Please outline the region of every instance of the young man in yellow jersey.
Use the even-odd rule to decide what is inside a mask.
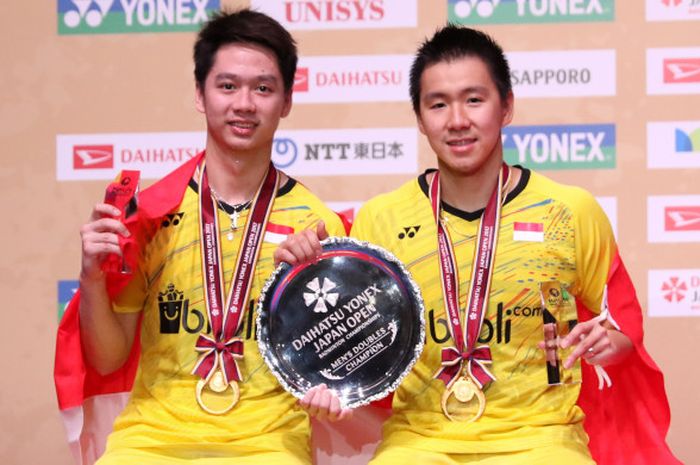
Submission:
[[[571,464],[678,464],[665,443],[669,415],[661,374],[642,346],[641,313],[632,284],[620,259],[608,220],[591,194],[579,188],[559,184],[525,168],[504,164],[501,131],[513,118],[514,104],[508,63],[500,46],[480,31],[448,25],[419,47],[411,71],[410,93],[418,125],[436,155],[438,170],[429,170],[394,191],[369,200],[357,215],[350,235],[383,246],[404,262],[420,287],[425,302],[427,342],[422,357],[394,394],[392,415],[384,425],[382,440],[371,465],[400,463],[506,465],[562,463]],[[317,238],[310,231],[288,238],[275,258],[294,263],[312,259],[318,251]],[[309,391],[302,403],[311,413],[332,418],[344,413],[333,392],[321,386]],[[545,307],[553,311],[552,295],[569,304],[570,314],[558,324],[574,328],[565,336],[545,340]],[[598,391],[595,375],[611,378],[612,386]],[[641,390],[651,397],[634,395]],[[402,234],[409,227],[414,234]]]
[[[138,196],[138,215],[123,221],[119,209],[105,203],[96,205],[87,224],[82,227],[82,260],[79,295],[72,304],[67,321],[79,315],[80,342],[89,380],[111,382],[120,375],[129,388],[128,368],[138,367],[128,403],[116,420],[99,465],[134,463],[145,464],[310,464],[308,416],[281,387],[265,365],[254,339],[252,307],[273,267],[272,252],[286,234],[323,225],[334,235],[345,234],[341,220],[300,184],[275,169],[271,162],[272,141],[280,121],[291,111],[293,82],[297,61],[296,45],[288,32],[271,17],[247,9],[233,13],[215,15],[200,32],[194,48],[197,109],[205,115],[207,126],[206,150]],[[103,265],[107,256],[122,256],[131,274],[105,272]],[[57,360],[57,386],[60,392],[65,381],[67,363]],[[71,341],[59,330],[59,352]]]

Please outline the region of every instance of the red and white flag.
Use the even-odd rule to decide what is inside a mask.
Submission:
[[[522,222],[515,222],[513,226],[513,241],[540,242],[544,242],[544,232],[542,223]]]
[[[264,237],[264,241],[270,243],[279,244],[285,240],[288,234],[294,234],[294,228],[290,226],[275,224],[269,221],[268,222]]]

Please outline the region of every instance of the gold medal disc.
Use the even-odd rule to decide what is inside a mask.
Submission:
[[[208,382],[203,379],[199,380],[196,387],[196,398],[199,405],[204,411],[213,415],[221,415],[226,413],[232,409],[237,403],[240,397],[240,390],[237,383],[234,381],[230,381],[227,385],[224,381],[223,374],[219,371],[217,371]],[[230,386],[231,390],[231,401],[224,408],[216,410],[206,405],[202,394],[207,388],[214,393],[224,393]]]
[[[472,383],[464,377],[460,377],[454,384],[452,388],[455,397],[459,402],[464,403],[468,402],[475,396],[475,391]]]
[[[218,393],[224,392],[227,388],[227,384],[225,382],[223,374],[221,371],[216,371],[209,381],[208,385],[211,390]]]
[[[448,385],[441,399],[441,404],[443,412],[448,419],[455,422],[455,419],[448,409],[448,399],[453,395],[458,402],[465,404],[473,400],[475,396],[478,403],[478,412],[466,421],[471,422],[478,420],[483,414],[485,409],[486,399],[484,393],[474,381],[467,375],[462,375],[450,385]]]

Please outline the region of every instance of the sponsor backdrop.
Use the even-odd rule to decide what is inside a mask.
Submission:
[[[408,100],[407,84],[411,55],[419,42],[447,20],[473,25],[491,32],[509,53],[516,99],[515,120],[503,133],[506,160],[536,169],[562,182],[578,184],[592,191],[609,215],[644,308],[648,348],[664,370],[673,414],[669,439],[672,448],[686,463],[700,463],[700,454],[694,440],[700,403],[695,387],[700,381],[694,358],[700,327],[700,119],[700,0],[295,0],[55,0],[38,2],[2,2],[0,20],[3,30],[0,125],[6,163],[0,173],[3,192],[2,265],[5,331],[0,422],[8,426],[0,441],[3,463],[72,463],[55,402],[51,373],[57,320],[77,285],[80,252],[78,230],[112,178],[121,169],[140,169],[146,185],[197,153],[204,144],[204,120],[194,109],[191,48],[198,25],[220,7],[252,5],[280,19],[296,36],[302,56],[295,84],[294,109],[283,123],[274,147],[274,162],[351,217],[366,198],[396,187],[434,163],[432,152],[416,128]],[[365,410],[348,425],[316,425],[319,463],[364,463],[375,443],[383,411]],[[360,431],[344,439],[337,434],[338,427]],[[395,233],[410,235],[410,225]]]

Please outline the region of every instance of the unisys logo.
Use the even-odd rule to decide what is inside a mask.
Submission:
[[[664,209],[665,231],[700,231],[700,206],[669,206]]]
[[[700,58],[670,58],[663,61],[663,79],[664,83],[700,83]]]
[[[297,68],[297,70],[294,78],[293,91],[296,92],[308,92],[309,88],[309,67]]]
[[[73,168],[77,170],[80,169],[112,169],[114,165],[114,152],[113,145],[75,145],[73,148]]]
[[[384,0],[357,1],[343,0],[311,1],[305,0],[293,0],[291,1],[284,1],[284,17],[287,22],[292,23],[312,23],[338,21],[338,22],[357,21],[379,21],[383,19],[385,15]]]
[[[417,0],[267,0],[250,0],[251,8],[267,14],[275,19],[288,29],[293,30],[359,29],[377,29],[405,27],[415,27],[417,23]]]

